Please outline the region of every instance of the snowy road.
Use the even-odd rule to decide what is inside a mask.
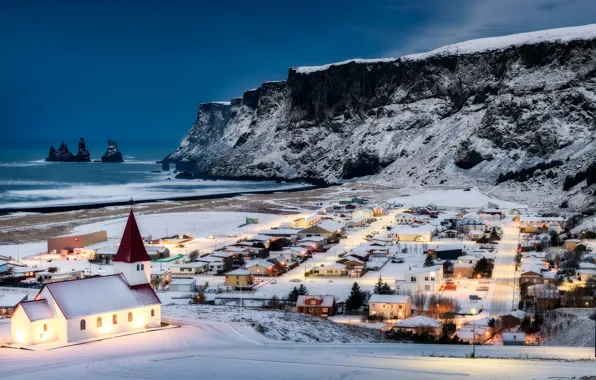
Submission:
[[[470,353],[470,346],[448,346],[408,344],[310,344],[275,342],[236,326],[221,323],[195,322],[178,329],[166,330],[41,352],[7,349],[0,349],[0,373],[3,379],[27,379],[43,377],[48,379],[83,378],[88,380],[141,378],[146,379],[368,379],[453,379],[465,377],[480,378],[537,378],[582,376],[596,373],[596,362],[577,362],[561,365],[560,361],[542,361],[464,358]],[[531,357],[575,359],[591,357],[592,348],[534,347],[511,347],[479,346],[477,356],[516,357]],[[428,355],[455,356],[450,358],[432,357]]]
[[[517,307],[512,300],[514,296],[514,287],[515,283],[514,278],[514,259],[517,247],[519,232],[519,225],[509,220],[502,223],[503,235],[498,247],[498,251],[493,272],[493,278],[489,289],[488,298],[488,310],[485,311],[495,315],[506,313]]]

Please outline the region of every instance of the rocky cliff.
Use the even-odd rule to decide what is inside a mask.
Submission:
[[[356,60],[316,67],[291,68],[285,81],[265,83],[228,103],[200,104],[195,123],[178,148],[164,159],[182,170],[215,177],[306,179],[335,183],[350,179],[364,177],[401,185],[466,185],[495,186],[500,175],[556,160],[563,161],[558,165],[549,166],[549,172],[535,171],[523,181],[510,180],[501,182],[495,187],[500,193],[547,192],[557,188],[562,199],[563,176],[590,165],[596,152],[596,25],[583,26],[471,41],[445,47],[426,53],[394,59]]]
[[[124,162],[123,157],[120,151],[116,142],[117,141],[108,140],[108,147],[106,151],[102,157],[101,158],[101,162],[118,163]]]

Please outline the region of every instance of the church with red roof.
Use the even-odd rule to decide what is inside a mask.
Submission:
[[[91,340],[117,334],[159,327],[161,326],[161,303],[150,284],[150,258],[146,251],[135,216],[131,209],[114,261],[114,274],[106,276],[94,276],[77,280],[51,283],[45,284],[33,300],[19,303],[11,316],[11,337],[13,345],[21,347],[58,341],[65,343]]]

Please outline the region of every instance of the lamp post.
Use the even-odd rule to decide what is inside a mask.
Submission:
[[[475,318],[477,311],[474,307],[473,309],[472,307],[471,312],[474,317],[473,324],[473,347],[472,358],[475,358],[475,340],[476,334],[475,336],[476,328],[476,322],[475,324],[476,318]]]

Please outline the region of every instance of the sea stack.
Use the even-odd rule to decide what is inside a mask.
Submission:
[[[108,148],[105,154],[101,157],[101,161],[103,162],[114,163],[119,163],[124,162],[123,159],[121,152],[120,152],[116,142],[111,140],[108,140]]]
[[[90,156],[90,152],[87,150],[84,138],[81,137],[78,144],[78,150],[77,154],[73,159],[74,161],[79,162],[89,162],[91,161]]]
[[[69,162],[73,160],[74,156],[69,150],[66,144],[62,141],[60,146],[57,151],[52,145],[50,148],[48,158],[46,158],[46,161],[57,162]]]

